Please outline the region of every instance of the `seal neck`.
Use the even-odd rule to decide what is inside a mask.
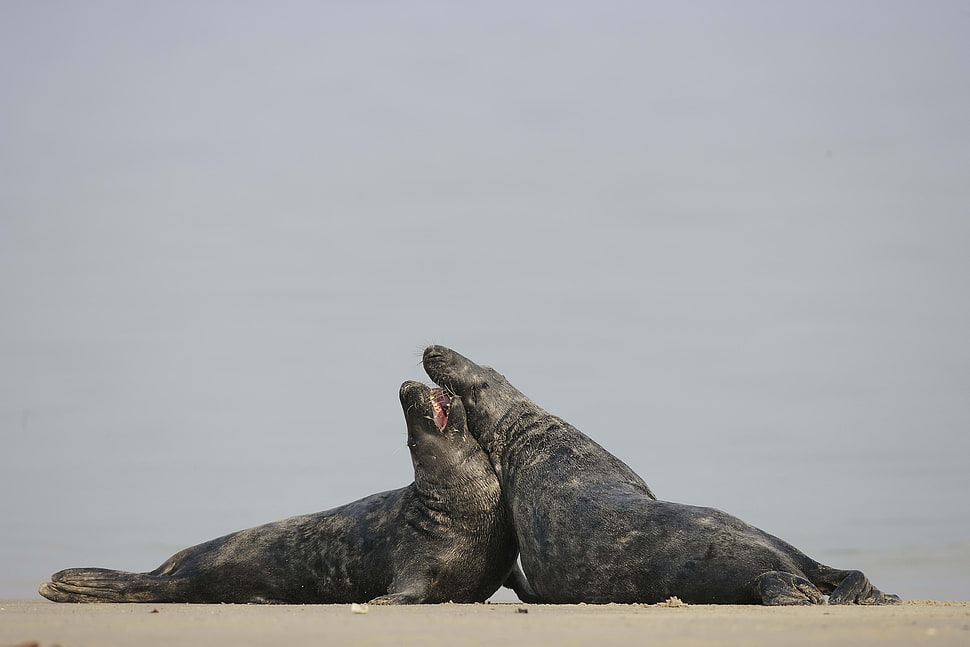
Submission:
[[[416,493],[432,507],[450,509],[474,507],[480,508],[484,505],[497,505],[501,497],[501,490],[496,475],[488,458],[476,443],[474,450],[457,460],[452,470],[433,472],[416,469],[414,485]],[[475,443],[470,437],[469,442]]]
[[[488,455],[501,482],[503,468],[517,455],[523,444],[527,444],[533,432],[548,428],[550,421],[554,425],[560,421],[530,400],[524,399],[513,402],[498,419],[486,419],[481,426],[483,430],[478,442]]]

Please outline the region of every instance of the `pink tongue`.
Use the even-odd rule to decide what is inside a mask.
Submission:
[[[447,414],[439,407],[435,408],[434,417],[434,421],[438,428],[442,431],[444,430],[448,420]]]
[[[433,413],[435,423],[440,431],[444,431],[448,421],[448,413],[450,405],[450,398],[439,388],[432,392],[431,402]]]

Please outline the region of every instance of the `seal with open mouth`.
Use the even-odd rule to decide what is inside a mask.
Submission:
[[[519,596],[549,603],[657,603],[674,596],[690,603],[765,604],[811,604],[824,602],[825,593],[829,603],[889,604],[900,600],[875,588],[860,571],[838,570],[818,563],[784,541],[719,510],[659,501],[632,469],[568,423],[544,411],[491,368],[481,366],[443,346],[429,346],[423,354],[424,368],[434,382],[462,396],[470,431],[489,454],[507,500],[518,539],[522,567],[532,589]]]
[[[487,456],[467,430],[461,399],[416,382],[405,382],[400,390],[415,478],[408,487],[376,494],[328,511],[290,518],[238,532],[182,550],[149,574],[94,568],[73,568],[56,573],[38,589],[42,596],[58,602],[288,603],[292,604],[358,602],[393,604],[484,601],[500,587],[512,571],[517,551],[498,481]]]

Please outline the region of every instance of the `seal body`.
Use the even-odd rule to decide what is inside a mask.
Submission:
[[[415,481],[405,488],[375,494],[328,511],[290,518],[231,534],[182,550],[149,574],[90,568],[68,569],[55,574],[38,589],[42,596],[60,602],[287,603],[291,604],[355,602],[396,603],[479,602],[491,596],[511,573],[518,552],[497,479],[486,455],[468,431],[461,400],[415,382],[404,382],[399,393],[405,415]]]
[[[810,604],[828,602],[874,604],[899,602],[899,598],[876,590],[861,572],[839,570],[820,564],[786,542],[717,509],[659,501],[633,470],[573,426],[540,408],[493,369],[479,365],[444,346],[431,346],[424,351],[423,364],[432,381],[460,395],[466,409],[469,429],[489,455],[503,489],[517,536],[522,567],[529,582],[514,582],[521,598],[550,603],[659,603],[674,595],[689,603],[764,604]]]

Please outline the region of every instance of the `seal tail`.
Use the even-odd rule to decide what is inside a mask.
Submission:
[[[41,596],[56,602],[91,603],[104,602],[170,602],[179,601],[185,596],[181,594],[184,582],[181,578],[98,568],[74,568],[60,571],[51,577],[51,581],[43,584],[38,588]]]

